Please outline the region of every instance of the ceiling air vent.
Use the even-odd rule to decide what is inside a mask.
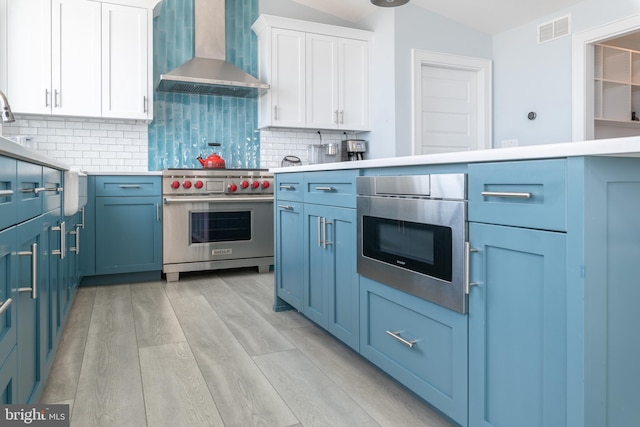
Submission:
[[[539,44],[543,43],[565,36],[569,35],[571,33],[570,22],[570,14],[562,17],[555,20],[543,23],[538,26],[538,42]]]

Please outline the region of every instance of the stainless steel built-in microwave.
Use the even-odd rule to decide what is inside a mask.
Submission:
[[[466,174],[434,174],[410,176],[366,176],[357,178],[358,244],[357,270],[359,274],[462,313],[467,312],[467,301],[465,289],[466,271],[465,263],[467,234],[466,217]]]

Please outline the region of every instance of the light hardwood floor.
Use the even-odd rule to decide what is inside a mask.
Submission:
[[[250,269],[183,275],[177,283],[157,282],[78,288],[41,402],[71,404],[71,426],[86,427],[92,426],[121,427],[129,426],[170,427],[220,426],[233,427],[264,426],[391,426],[445,427],[452,426],[416,397],[340,342],[295,311],[273,312],[273,273],[259,274]]]

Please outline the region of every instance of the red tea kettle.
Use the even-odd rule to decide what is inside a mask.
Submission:
[[[201,154],[197,159],[204,168],[209,169],[225,169],[225,161],[219,155],[214,153],[209,156],[204,160]],[[220,146],[220,143],[208,143],[209,146]]]

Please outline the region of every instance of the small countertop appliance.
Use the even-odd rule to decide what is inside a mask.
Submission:
[[[367,141],[360,139],[349,139],[342,142],[346,144],[347,150],[347,154],[348,160],[352,161],[359,160],[364,160],[364,154],[367,150]]]

